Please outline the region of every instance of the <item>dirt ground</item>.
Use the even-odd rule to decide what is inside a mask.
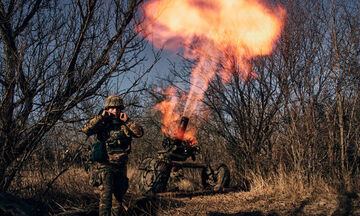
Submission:
[[[137,198],[133,197],[132,201],[128,205],[130,206],[129,211],[133,215],[175,215],[184,216],[188,215],[209,216],[240,216],[244,215],[255,216],[271,216],[302,215],[360,215],[360,203],[359,194],[353,193],[349,193],[340,195],[330,194],[318,194],[314,193],[309,196],[294,196],[293,194],[279,193],[272,191],[267,193],[241,192],[234,191],[229,193],[180,197],[147,197]]]

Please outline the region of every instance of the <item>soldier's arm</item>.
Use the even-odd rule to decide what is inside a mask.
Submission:
[[[82,127],[82,132],[89,136],[94,134],[98,132],[102,125],[103,127],[104,123],[104,120],[103,116],[99,115],[92,119],[86,124]]]
[[[132,133],[136,138],[142,137],[144,133],[143,127],[139,124],[133,121],[129,120],[124,124],[127,126],[127,127]]]

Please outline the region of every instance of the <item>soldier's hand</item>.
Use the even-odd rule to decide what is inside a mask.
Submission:
[[[108,111],[109,110],[103,110],[103,113],[102,111],[101,116],[105,116],[103,117],[108,116],[110,115]]]
[[[120,113],[120,117],[119,117],[121,121],[126,122],[128,119],[126,113]]]
[[[101,115],[102,117],[103,115],[104,119],[109,119],[114,117],[114,114],[108,111],[109,110],[104,110]]]

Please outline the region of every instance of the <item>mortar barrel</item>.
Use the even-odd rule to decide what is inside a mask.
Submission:
[[[179,122],[178,134],[177,138],[181,140],[183,140],[186,129],[188,125],[189,119],[188,117],[183,116],[181,119],[180,124]]]

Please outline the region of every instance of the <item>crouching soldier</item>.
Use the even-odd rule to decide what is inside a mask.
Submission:
[[[119,215],[124,213],[124,210],[122,206],[122,199],[128,188],[127,167],[128,155],[131,150],[131,142],[133,137],[138,138],[143,135],[143,128],[137,123],[129,119],[125,113],[121,112],[124,108],[122,99],[117,95],[111,95],[106,99],[103,111],[83,126],[82,130],[87,136],[96,135],[97,142],[94,145],[94,150],[92,153],[92,157],[94,164],[93,185],[97,187],[100,192],[99,209],[99,215]]]

